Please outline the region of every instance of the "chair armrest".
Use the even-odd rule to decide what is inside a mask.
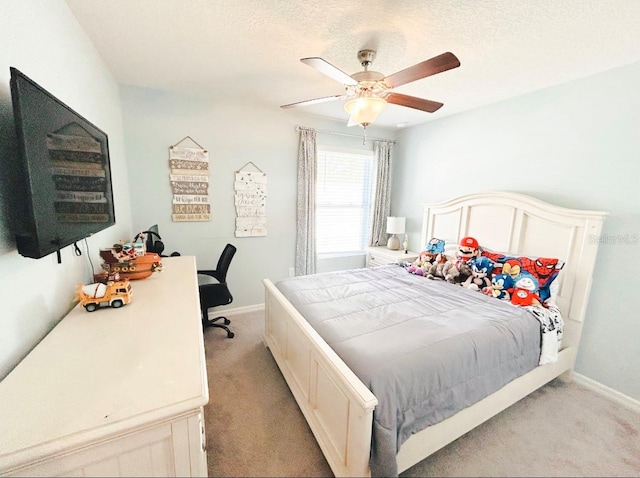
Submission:
[[[201,275],[209,276],[214,278],[220,283],[221,283],[218,272],[217,270],[198,270],[196,274]],[[201,281],[199,279],[199,285]]]

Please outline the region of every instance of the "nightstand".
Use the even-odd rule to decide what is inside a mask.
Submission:
[[[380,246],[376,247],[370,247],[366,248],[367,255],[366,258],[366,267],[374,267],[374,266],[390,264],[400,262],[413,262],[418,258],[418,253],[411,251],[405,254],[404,250],[402,249],[396,251],[388,249],[386,246]]]

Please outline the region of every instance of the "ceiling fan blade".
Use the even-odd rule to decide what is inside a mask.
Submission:
[[[436,111],[443,106],[443,103],[437,102],[416,97],[397,93],[390,93],[386,98],[386,102],[390,103],[412,108],[432,113]]]
[[[395,73],[386,77],[384,81],[387,87],[392,88],[402,85],[455,68],[460,66],[460,62],[456,56],[449,52],[447,52]]]
[[[319,57],[310,57],[308,58],[302,58],[300,61],[313,68],[325,75],[345,85],[351,85],[355,86],[359,83],[346,73]]]
[[[293,103],[280,106],[282,108],[289,108],[302,106],[306,106],[314,104],[346,98],[346,95],[333,95],[335,96],[322,97]]]

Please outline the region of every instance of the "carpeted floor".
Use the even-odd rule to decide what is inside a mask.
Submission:
[[[640,414],[579,385],[554,381],[406,471],[400,476],[506,476],[511,477],[640,476]],[[228,340],[223,330],[210,328],[204,334],[209,382],[210,402],[205,408],[209,476],[333,476],[278,368],[262,341],[262,312],[230,316],[236,337]]]

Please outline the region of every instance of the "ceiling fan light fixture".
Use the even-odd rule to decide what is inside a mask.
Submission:
[[[387,106],[387,102],[382,98],[374,96],[360,96],[347,101],[344,106],[345,111],[359,124],[363,126],[367,126],[375,121],[380,112]]]

